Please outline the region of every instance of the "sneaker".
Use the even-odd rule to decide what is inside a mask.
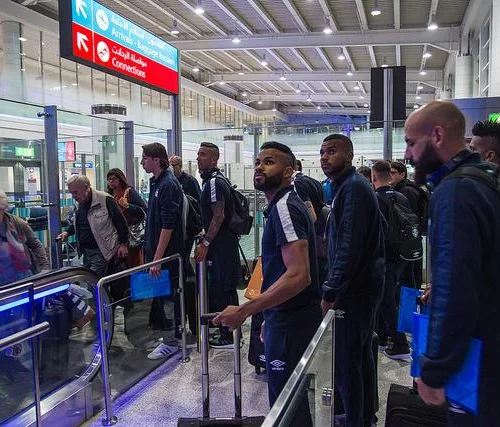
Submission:
[[[82,318],[76,320],[75,323],[78,328],[81,329],[89,323],[96,314],[96,312],[90,307],[88,307],[88,309],[85,314]]]
[[[380,341],[378,346],[378,350],[381,352],[383,352],[388,348],[388,344],[387,341]]]
[[[229,338],[222,335],[221,336],[209,340],[209,342],[210,346],[214,348],[225,349],[233,348],[234,345],[232,337],[230,338]]]
[[[392,347],[387,349],[383,352],[385,356],[386,356],[391,359],[396,360],[409,360],[411,356],[410,355],[410,350],[408,346],[401,346],[393,345]]]
[[[174,354],[179,350],[179,347],[160,343],[147,357],[151,360],[157,360],[170,357]]]

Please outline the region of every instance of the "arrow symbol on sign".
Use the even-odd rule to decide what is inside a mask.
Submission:
[[[82,14],[84,18],[87,19],[87,14],[85,8],[86,10],[87,5],[85,1],[86,0],[76,0],[76,11],[78,15]]]
[[[89,51],[88,47],[86,43],[88,41],[88,37],[86,35],[79,32],[77,32],[77,45],[79,50],[82,50],[82,48],[87,52]]]

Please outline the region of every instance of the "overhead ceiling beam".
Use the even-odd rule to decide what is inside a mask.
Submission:
[[[435,18],[435,17],[439,2],[439,0],[432,0],[429,12],[428,25],[430,24],[433,18]]]
[[[369,45],[371,46],[368,46],[368,50],[371,61],[371,66],[376,68],[377,67],[378,67],[376,58],[373,46]]]
[[[401,46],[399,45],[397,45],[395,46],[396,50],[396,64],[397,66],[401,66]]]
[[[347,46],[345,46],[343,47],[343,51],[345,58],[345,59],[348,64],[351,71],[355,71],[356,69],[355,65],[350,54]]]
[[[270,65],[262,66],[261,61],[262,61],[262,57],[260,57],[252,52],[248,50],[243,51],[255,61],[260,65],[258,66],[267,70],[272,71],[272,69],[268,66]]]
[[[304,72],[296,71],[286,73],[287,81],[296,82],[316,82],[320,81],[331,82],[336,81],[345,82],[349,81],[356,82],[354,81],[369,82],[371,79],[371,73],[368,69],[367,71],[356,71],[353,76],[347,76],[345,72],[340,71],[326,72]],[[236,82],[255,81],[253,82],[264,81],[280,81],[280,72],[257,73],[247,74],[241,76],[234,73],[223,73],[225,82],[235,81]],[[424,76],[419,75],[419,70],[413,69],[407,69],[407,81],[416,81],[437,82],[441,80],[442,70],[426,70],[427,74]],[[220,75],[215,74],[214,77],[220,79]]]
[[[210,72],[214,74],[215,70],[212,66],[212,65],[202,60],[199,60],[194,54],[187,52],[182,52],[182,57],[188,58],[188,59],[197,64],[205,71],[205,70]]]
[[[314,107],[291,107],[285,109],[285,113],[297,113],[302,109],[302,113],[313,114],[324,114],[325,112],[329,114],[343,115],[348,114],[358,116],[363,115],[361,116],[365,116],[368,114],[366,108],[364,109],[349,108],[347,109],[331,107],[326,108],[318,110]],[[315,126],[312,123],[311,126]]]
[[[229,34],[223,29],[215,22],[204,13],[200,15],[199,15],[202,20],[206,22],[209,27],[210,27],[216,32],[222,35],[222,36],[226,36]],[[186,0],[179,0],[179,2],[183,4],[186,7],[192,12],[195,13],[195,11],[196,7]]]
[[[318,0],[319,3],[325,16],[326,17],[330,17],[330,23],[333,31],[336,32],[338,31],[338,26],[334,17],[333,12],[330,7],[326,0]]]
[[[253,33],[252,29],[245,22],[242,17],[237,14],[231,7],[221,0],[212,0],[214,4],[215,4],[225,13],[229,16],[236,26],[237,24],[247,35],[252,35]]]
[[[234,72],[234,69],[228,66],[226,63],[219,60],[212,55],[212,56],[204,52],[201,52],[199,53],[207,58],[207,60],[211,61],[215,63],[223,69],[226,69],[230,71]]]
[[[360,22],[360,24],[362,31],[368,31],[369,29],[366,14],[362,0],[355,0],[356,4],[358,17]]]
[[[334,71],[334,68],[331,63],[323,49],[321,47],[317,47],[316,50],[316,51],[322,60],[330,71]]]
[[[398,30],[401,28],[401,19],[400,4],[400,0],[393,0],[394,18],[394,27],[397,31]]]
[[[280,63],[282,67],[288,71],[293,71],[293,68],[278,54],[274,52],[270,49],[268,49],[267,52]]]
[[[248,2],[272,30],[277,33],[278,33],[282,32],[276,23],[267,13],[261,5],[255,0],[248,0]]]
[[[282,0],[286,7],[293,17],[295,21],[303,32],[309,32],[309,29],[307,25],[302,16],[294,4],[289,0]]]
[[[320,93],[316,92],[312,98],[312,102],[346,102],[369,103],[369,99],[362,100],[360,101],[359,95],[350,95],[330,93]],[[301,102],[305,101],[308,95],[304,94],[291,94],[283,93],[278,99],[284,102]],[[248,97],[250,101],[255,101],[260,99],[263,101],[277,101],[275,94],[267,94],[259,95],[255,94]],[[421,94],[421,102],[427,102],[433,99],[433,95],[425,94]],[[406,96],[409,102],[414,102],[414,93],[407,93]]]
[[[341,89],[344,93],[344,94],[348,95],[349,93],[349,91],[345,85],[342,81],[339,81],[338,84]]]
[[[223,51],[222,53],[233,61],[235,62],[246,70],[250,72],[254,70],[246,64],[240,60],[234,55],[228,52]]]
[[[317,93],[316,92],[316,91],[309,83],[305,82],[303,82],[303,85],[313,94]]]
[[[296,49],[290,49],[290,50],[297,58],[309,71],[313,71],[313,69],[311,65],[301,52]]]
[[[321,83],[322,85],[328,93],[332,93],[332,92],[328,85],[324,82]]]
[[[432,44],[445,50],[456,50],[458,44],[459,28],[442,28],[431,32],[426,29],[409,29],[396,31],[392,30],[371,30],[364,33],[341,32],[332,37],[327,37],[323,34],[302,34],[288,35],[284,34],[279,37],[272,36],[264,37],[258,35],[245,38],[237,47],[230,38],[197,40],[171,40],[172,44],[182,50],[195,51],[224,50],[263,49],[332,47],[353,46],[362,46],[371,45],[375,46],[410,45]]]

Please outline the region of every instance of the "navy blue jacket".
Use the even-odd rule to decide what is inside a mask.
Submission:
[[[351,299],[368,298],[376,303],[382,296],[385,270],[385,254],[381,215],[375,194],[368,180],[358,173],[351,167],[333,182],[334,199],[332,203],[332,213],[330,217],[328,230],[329,248],[329,276],[323,287],[323,298],[327,301],[335,301],[336,307],[341,307],[343,300]]]
[[[463,151],[430,176],[430,183],[436,186],[430,201],[430,224],[429,233],[431,246],[432,290],[430,305],[430,320],[426,354],[421,357],[421,377],[426,384],[435,388],[443,387],[453,374],[459,370],[466,357],[469,339],[474,336],[483,341],[479,403],[480,425],[497,425],[500,415],[499,397],[500,393],[500,198],[498,191],[472,178],[444,178],[459,166],[472,165],[491,171],[491,166],[481,162],[478,154]]]

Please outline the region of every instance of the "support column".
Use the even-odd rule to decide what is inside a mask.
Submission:
[[[385,68],[383,76],[384,88],[384,122],[383,133],[384,137],[383,142],[383,159],[391,161],[393,153],[393,140],[392,136],[393,130],[393,93],[394,89],[393,76],[393,70],[390,68]]]
[[[492,0],[492,6],[490,30],[490,48],[491,56],[490,60],[489,85],[489,96],[500,96],[500,51],[499,53],[500,45],[500,0]]]
[[[473,91],[473,60],[472,55],[468,55],[464,54],[464,55],[457,56],[456,60],[455,71],[455,83],[454,88],[455,98],[468,98],[472,97]]]
[[[23,53],[23,41],[19,40],[22,35],[22,23],[11,21],[2,21],[1,26],[2,48],[3,48],[1,64],[0,79],[0,92],[2,97],[20,100],[26,100],[26,95],[24,69],[24,56],[20,55]]]

